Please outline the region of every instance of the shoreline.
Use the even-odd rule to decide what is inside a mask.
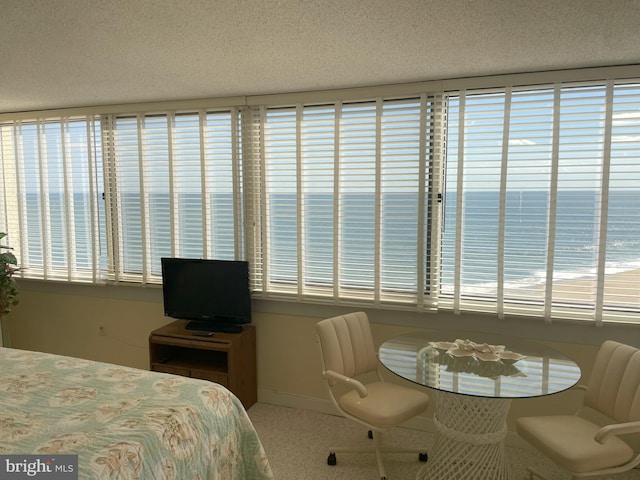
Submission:
[[[605,276],[604,298],[603,303],[609,307],[614,306],[627,307],[640,305],[640,268],[616,272]],[[574,279],[562,280],[552,283],[552,296],[553,302],[594,304],[596,296],[596,278],[579,277]],[[517,298],[527,300],[544,300],[546,288],[546,282],[534,285],[505,288],[504,293],[504,298]]]

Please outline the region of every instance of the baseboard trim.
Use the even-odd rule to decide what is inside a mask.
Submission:
[[[258,389],[258,402],[287,407],[313,411],[326,414],[335,415],[339,415],[329,400],[321,399],[313,397],[309,397],[269,390],[262,389]]]
[[[330,400],[303,396],[287,393],[263,389],[258,389],[258,402],[275,405],[312,411],[332,415],[340,416]],[[404,427],[424,431],[431,433],[436,433],[435,425],[432,419],[426,417],[418,416],[402,425]],[[509,431],[505,440],[506,445],[511,447],[527,449],[531,447],[514,432]]]

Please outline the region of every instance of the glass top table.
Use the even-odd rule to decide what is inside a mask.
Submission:
[[[379,360],[388,370],[412,382],[437,390],[466,395],[496,398],[524,398],[550,395],[570,388],[578,382],[581,374],[580,369],[574,362],[561,353],[540,343],[514,337],[472,333],[467,336],[453,332],[433,333],[413,332],[390,339],[383,343],[379,350]],[[472,347],[464,349],[467,339],[479,346],[486,344],[487,348],[478,348],[476,352]],[[490,347],[496,347],[498,354],[491,354]],[[461,340],[462,348],[457,348],[455,340]]]
[[[504,439],[507,433],[506,419],[512,399],[547,396],[569,389],[579,381],[581,374],[579,366],[561,353],[540,343],[520,338],[488,334],[435,331],[409,333],[387,340],[380,346],[378,354],[380,362],[392,373],[415,383],[433,389],[430,395],[435,403],[434,416],[436,439],[427,463],[418,473],[417,479],[506,480],[511,476],[504,452]]]

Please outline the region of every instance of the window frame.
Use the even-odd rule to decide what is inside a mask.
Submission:
[[[253,262],[252,283],[257,298],[292,301],[302,303],[320,303],[402,310],[449,312],[449,307],[438,306],[434,301],[434,308],[425,308],[424,301],[410,307],[383,303],[320,298],[307,295],[284,295],[280,292],[271,292],[263,288],[264,264],[266,255],[261,242],[265,235],[263,219],[265,213],[259,197],[264,193],[264,166],[260,160],[264,154],[261,144],[255,141],[256,130],[260,128],[259,111],[270,106],[286,104],[305,104],[389,97],[409,97],[426,93],[446,94],[463,89],[499,90],[509,85],[516,88],[554,83],[603,81],[602,79],[617,79],[637,82],[640,77],[640,65],[615,67],[605,67],[586,69],[446,80],[429,82],[304,93],[212,99],[187,102],[163,102],[152,104],[107,106],[87,109],[67,109],[45,112],[23,112],[15,114],[0,114],[0,124],[9,121],[28,121],[32,119],[90,115],[94,116],[155,111],[237,107],[241,113],[242,131],[241,146],[244,196],[241,200],[244,207],[244,224],[240,227],[245,237],[244,249],[237,254]],[[425,279],[425,284],[432,289],[437,288],[440,263],[440,246],[439,233],[442,227],[442,217],[431,211],[429,217],[432,221],[428,246],[427,261],[436,264],[431,266],[432,275]],[[1,194],[4,216],[0,225],[9,232],[12,238],[19,237],[20,228],[9,217],[10,204]],[[439,191],[444,176],[437,169],[431,172],[433,184],[431,208],[438,210],[438,196],[446,192]],[[434,113],[437,122],[445,122],[447,114],[444,108]],[[110,259],[116,258],[118,250],[108,241],[110,247],[108,254]],[[446,156],[446,141],[435,147],[440,149],[439,155]],[[17,249],[18,256],[24,245],[24,239],[20,239]],[[111,278],[113,282],[127,281],[131,278]],[[480,305],[472,306],[479,313],[486,312]],[[99,275],[92,280],[98,284],[104,281]],[[7,192],[7,185],[2,185],[2,193]],[[0,148],[0,155],[5,159],[5,152]],[[30,275],[25,272],[20,273],[25,279]],[[154,284],[157,279],[149,278],[150,283]],[[516,313],[507,316],[515,317],[520,316]],[[530,317],[525,311],[521,316]],[[78,279],[67,279],[69,283]],[[251,132],[249,138],[245,132]]]
[[[425,161],[419,160],[441,155],[443,140],[440,128],[427,128],[436,124],[434,118],[443,116],[440,94],[421,94],[383,97],[365,97],[346,100],[300,103],[269,104],[252,107],[253,116],[251,137],[254,143],[253,151],[260,152],[252,160],[252,172],[258,172],[253,184],[260,184],[260,191],[252,190],[254,194],[250,203],[254,209],[253,217],[261,236],[260,244],[252,263],[256,271],[253,276],[257,285],[255,298],[276,299],[294,298],[300,301],[358,306],[375,305],[382,308],[394,308],[408,310],[435,311],[435,297],[437,278],[434,272],[428,273],[426,253],[428,249],[434,251],[432,233],[437,231],[439,216],[435,213],[441,197],[437,189],[440,185],[439,177],[434,171],[433,160]],[[384,293],[379,280],[372,280],[376,285],[366,288],[348,288],[339,284],[338,247],[334,246],[334,270],[332,287],[325,289],[306,288],[300,274],[295,282],[289,282],[290,288],[279,288],[269,283],[270,268],[268,243],[270,231],[269,226],[268,198],[269,138],[267,119],[270,111],[281,113],[289,111],[295,120],[290,120],[297,143],[292,154],[295,158],[295,166],[291,173],[296,179],[296,187],[299,194],[304,175],[303,169],[304,153],[300,140],[303,136],[303,112],[321,108],[334,108],[334,139],[332,145],[333,165],[325,175],[334,177],[333,189],[334,195],[333,227],[336,236],[341,229],[337,219],[342,215],[341,184],[343,161],[342,113],[349,109],[368,106],[380,114],[384,105],[403,104],[414,102],[419,112],[419,119],[414,127],[420,132],[418,168],[419,185],[417,210],[424,223],[419,221],[417,237],[420,244],[424,244],[424,249],[419,249],[416,256],[423,257],[419,262],[417,282],[418,290],[407,295],[400,295],[394,300],[393,295]],[[381,141],[383,120],[376,116],[374,121],[375,153],[370,155],[375,165],[376,196],[380,191],[380,171],[383,145]],[[381,253],[380,235],[376,235],[374,258],[379,262]],[[297,216],[302,223],[304,202],[298,197]],[[376,214],[376,232],[380,232],[380,209]],[[298,261],[303,257],[302,247],[298,244]],[[379,269],[374,276],[379,277]]]
[[[613,106],[624,93],[616,94],[630,85],[637,91],[639,87],[638,79],[609,80],[545,83],[524,86],[510,85],[501,88],[452,90],[446,93],[451,97],[479,97],[503,94],[510,100],[513,94],[521,93],[535,95],[546,90],[551,91],[553,98],[550,110],[553,116],[553,123],[548,125],[553,131],[553,148],[548,155],[549,167],[549,186],[547,192],[550,199],[546,224],[550,230],[545,231],[546,251],[546,281],[545,290],[540,298],[509,298],[503,295],[505,280],[497,282],[498,293],[494,295],[480,293],[463,295],[460,288],[463,283],[461,276],[463,242],[461,237],[466,230],[461,224],[463,213],[462,198],[458,195],[456,209],[458,220],[454,227],[457,236],[455,240],[455,269],[452,293],[442,294],[440,298],[442,306],[457,313],[464,311],[496,314],[499,318],[518,316],[541,318],[547,323],[558,320],[580,321],[601,326],[605,323],[640,323],[640,309],[633,307],[631,302],[624,306],[609,304],[604,300],[609,272],[605,260],[608,249],[606,233],[612,225],[607,216],[610,196],[616,193],[611,187],[613,131],[612,124],[615,114]],[[593,283],[591,304],[586,299],[572,304],[562,297],[562,289],[571,288],[572,282],[561,282],[563,272],[555,269],[555,262],[560,257],[561,249],[553,243],[559,240],[556,214],[560,213],[559,180],[562,174],[561,159],[567,156],[567,151],[563,152],[560,133],[568,124],[568,129],[575,128],[570,122],[561,120],[564,111],[561,103],[564,94],[569,99],[572,94],[601,89],[602,98],[599,105],[602,111],[601,142],[601,153],[589,154],[601,163],[601,171],[591,171],[600,175],[595,207],[597,211],[595,228],[600,231],[596,240],[596,260],[592,267],[597,270]],[[509,154],[508,149],[509,129],[504,127],[501,177],[503,194]],[[633,297],[633,283],[625,279],[618,289]],[[464,168],[469,160],[463,149],[457,152],[457,160]],[[500,240],[504,241],[504,211],[500,212]],[[638,165],[640,157],[636,154],[634,176],[638,179]],[[505,107],[506,122],[512,107],[510,101]],[[463,181],[461,173],[457,181],[457,191],[461,188]],[[464,140],[464,126],[458,126]],[[498,266],[498,275],[503,274],[502,266]],[[502,199],[499,206],[503,209],[506,201]],[[467,119],[462,104],[463,118],[466,123]],[[578,292],[578,297],[589,294]],[[462,191],[474,193],[470,188]],[[560,277],[559,282],[552,281],[556,277]],[[499,251],[498,259],[505,254]],[[638,104],[639,93],[634,98]],[[595,122],[595,117],[589,117],[590,121]],[[585,168],[581,164],[576,170]],[[581,107],[590,105],[582,102]],[[569,106],[569,116],[573,115]]]

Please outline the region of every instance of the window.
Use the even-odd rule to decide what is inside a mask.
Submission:
[[[448,120],[445,225],[442,246],[441,303],[454,309],[477,310],[505,313],[595,320],[612,319],[623,321],[637,315],[640,296],[637,270],[640,253],[640,85],[609,83],[582,86],[554,85],[539,88],[507,89],[497,92],[468,91],[450,94],[448,106]]]
[[[233,259],[243,256],[242,176],[239,141],[239,116],[236,110],[217,112],[180,112],[127,115],[106,115],[76,119],[51,119],[2,124],[2,138],[4,225],[20,243],[17,251],[23,275],[28,278],[102,282],[107,281],[160,282],[160,258],[164,256],[207,257]]]
[[[111,150],[107,158],[109,168],[107,178],[111,189],[107,194],[112,229],[111,236],[114,246],[113,265],[110,271],[114,279],[127,281],[158,282],[161,271],[160,257],[173,257],[234,259],[242,256],[243,223],[241,203],[242,189],[242,176],[239,145],[239,117],[236,110],[217,112],[173,112],[130,116],[122,115],[110,116],[105,119]]]
[[[105,225],[104,206],[99,197],[102,191],[101,133],[99,120],[91,116],[79,118],[60,118],[27,122],[17,121],[0,125],[0,158],[2,162],[2,228],[9,232],[12,245],[18,252],[23,275],[34,278],[88,282],[101,281],[106,265],[106,256],[102,247],[105,241]],[[12,243],[19,238],[20,244]]]
[[[266,295],[289,294],[304,297],[351,303],[360,302],[417,306],[418,291],[423,305],[423,296],[432,297],[426,283],[430,274],[427,252],[430,226],[432,183],[432,152],[436,130],[432,122],[437,105],[433,97],[381,100],[265,108],[261,112],[263,151],[263,225],[262,292]]]
[[[54,117],[24,114],[0,117],[0,226],[17,250],[24,277],[66,281],[160,283],[160,257],[171,256],[250,260],[253,294],[261,298],[424,311],[450,310],[593,322],[640,322],[640,85],[633,67],[634,80],[596,80],[620,71],[608,69],[458,80],[345,91],[308,94],[238,98],[235,106],[193,109],[168,108],[164,111],[114,113],[110,111]]]

